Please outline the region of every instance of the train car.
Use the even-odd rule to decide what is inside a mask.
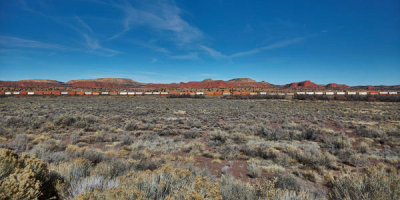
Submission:
[[[370,95],[378,95],[380,93],[378,92],[369,92]]]
[[[20,92],[20,95],[27,95],[27,92]]]
[[[397,95],[399,93],[395,92],[389,92],[389,95]]]
[[[160,92],[154,92],[151,94],[156,95],[160,95]]]
[[[196,92],[196,95],[204,95],[204,92]]]
[[[278,93],[278,96],[285,96],[285,93]]]
[[[337,95],[345,95],[347,93],[343,92],[336,92]]]
[[[161,92],[161,95],[168,95],[168,92]]]
[[[226,95],[231,95],[231,93],[229,92],[223,92],[223,95],[228,96]]]
[[[388,95],[390,93],[386,92],[379,92],[379,95]]]
[[[325,92],[325,95],[332,96],[330,95],[334,95],[334,92]]]
[[[35,95],[39,95],[40,96],[44,94],[44,92],[35,92]]]
[[[20,92],[14,92],[11,94],[16,95],[20,95]]]
[[[85,92],[85,95],[92,95],[92,92]]]
[[[266,95],[268,93],[264,92],[259,92],[260,95]]]
[[[68,92],[61,92],[61,95],[68,95]]]
[[[215,94],[212,92],[206,92],[206,95],[211,96]]]
[[[347,92],[347,95],[356,95],[356,92]]]
[[[53,92],[53,95],[60,96],[61,94],[61,92]]]
[[[3,96],[5,93],[4,92],[0,92],[0,96]]]
[[[5,92],[5,95],[11,95],[13,93],[9,92]]]
[[[295,94],[293,93],[286,93],[287,96],[293,96]]]
[[[114,96],[118,95],[118,92],[110,92],[110,95]]]
[[[296,92],[297,95],[305,95],[307,93],[303,92]]]
[[[81,96],[85,95],[85,92],[77,92],[78,97],[79,96]]]
[[[215,95],[222,95],[222,92],[215,92]]]
[[[148,95],[152,95],[152,92],[146,92],[143,94]]]
[[[307,95],[314,95],[314,92],[306,92]]]
[[[180,93],[176,92],[171,92],[168,94],[174,95],[178,95]]]
[[[315,92],[315,95],[323,95],[323,92]]]
[[[249,92],[242,92],[241,95],[249,95]]]
[[[131,96],[137,94],[134,92],[127,92],[127,95]]]
[[[233,95],[240,95],[242,93],[238,92],[233,92]]]
[[[128,95],[128,92],[119,92],[119,95],[126,96],[124,95]]]
[[[253,95],[257,95],[257,93],[255,92],[251,92],[248,94]]]
[[[101,95],[109,95],[109,92],[101,92]]]
[[[136,92],[135,94],[141,96],[139,95],[143,95],[143,92]]]
[[[53,94],[51,93],[53,92],[44,92],[44,95],[48,95],[48,96]]]
[[[71,96],[75,96],[76,94],[76,92],[68,92],[68,95]]]
[[[29,96],[35,95],[35,92],[28,92],[27,95],[31,95]]]
[[[278,94],[276,93],[269,93],[269,95],[276,96]]]
[[[100,95],[100,92],[93,92],[93,95],[98,96]]]
[[[363,96],[369,94],[366,92],[358,92],[358,94]]]

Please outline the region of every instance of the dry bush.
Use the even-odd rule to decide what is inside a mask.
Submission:
[[[400,199],[400,175],[399,170],[394,168],[390,168],[386,169],[380,166],[381,167],[374,167],[368,168],[364,174],[352,173],[347,173],[335,178],[331,178],[328,183],[330,190],[329,198],[332,199],[355,199],[353,200],[379,199],[383,200]]]
[[[250,163],[247,169],[248,171],[248,175],[252,178],[256,178],[260,177],[262,173],[261,169],[257,167],[255,163]]]
[[[219,188],[219,184],[213,184],[208,178],[201,176],[195,176],[188,170],[171,167],[170,165],[166,165],[152,172],[151,171],[137,172],[131,172],[125,176],[119,178],[119,186],[103,191],[97,191],[95,192],[87,191],[83,194],[77,196],[77,199],[207,199],[211,200],[218,199],[222,199]]]
[[[98,150],[86,147],[81,148],[77,146],[73,145],[69,145],[65,150],[66,154],[73,158],[84,158],[94,163],[98,163],[104,160],[108,160],[109,158],[102,152]]]
[[[44,199],[57,197],[54,187],[54,181],[49,174],[47,164],[34,157],[30,157],[24,153],[21,157],[13,151],[5,149],[0,149],[0,199]]]
[[[132,122],[127,123],[124,128],[126,131],[131,131],[138,130],[138,124],[136,122],[130,121]]]
[[[356,127],[356,133],[361,136],[364,137],[372,138],[383,137],[385,136],[385,132],[379,128],[366,126]]]
[[[225,143],[229,138],[229,134],[227,132],[219,130],[215,130],[217,131],[212,131],[209,136],[210,138],[210,144],[213,145],[221,145]]]

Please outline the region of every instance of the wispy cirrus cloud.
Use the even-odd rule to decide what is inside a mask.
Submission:
[[[88,49],[88,50],[96,53],[99,54],[106,56],[113,56],[120,53],[121,52],[112,49],[106,48],[101,46],[98,40],[92,37],[85,33],[82,33],[82,35],[84,38],[86,42],[86,46]]]
[[[113,3],[112,5],[118,8],[124,12],[125,16],[122,21],[123,26],[123,30],[114,35],[109,39],[115,39],[119,37],[129,31],[136,26],[145,26],[160,32],[169,32],[173,34],[176,42],[180,44],[184,44],[193,42],[198,40],[202,38],[204,34],[196,27],[191,25],[181,17],[181,9],[177,7],[173,1],[158,1],[150,3],[146,3],[138,4],[134,6],[126,0],[123,4],[119,4]]]
[[[305,40],[305,37],[297,37],[297,38],[280,41],[262,47],[251,49],[251,50],[234,53],[230,55],[226,55],[216,50],[206,46],[202,45],[201,44],[200,48],[212,57],[216,59],[231,59],[233,58],[247,56],[259,53],[263,51],[276,49],[286,47],[290,45],[295,44],[301,42]]]
[[[167,54],[171,53],[167,48],[159,46],[155,44],[154,45],[154,41],[142,41],[132,40],[128,40],[129,43],[143,47],[149,49],[154,50],[154,51],[163,53]]]
[[[199,59],[198,54],[197,52],[193,52],[186,54],[182,55],[178,55],[170,56],[171,58],[181,60],[194,60]]]
[[[43,48],[50,45],[53,49],[60,49],[78,51],[95,54],[103,56],[113,56],[120,53],[119,51],[104,47],[100,43],[96,36],[96,32],[92,29],[90,25],[84,21],[81,17],[75,15],[74,17],[65,18],[49,15],[35,8],[24,0],[17,0],[18,6],[19,4],[22,9],[45,18],[72,30],[79,34],[83,40],[82,46],[78,47],[63,47],[59,45],[55,45],[43,43],[44,42],[35,41],[30,44],[32,45],[36,44],[41,47],[35,47],[38,48]],[[45,2],[41,2],[46,7],[50,7]],[[71,20],[65,20],[69,18]]]
[[[30,40],[16,37],[8,36],[1,36],[0,34],[0,45],[3,46],[11,47],[28,48],[50,49],[65,50],[69,48],[56,44],[45,43],[43,42],[34,40]]]

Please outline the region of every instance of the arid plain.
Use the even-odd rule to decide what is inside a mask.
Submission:
[[[26,98],[10,97],[0,99],[0,140],[1,150],[1,194],[16,193],[20,199],[40,198],[85,199],[344,199],[396,199],[400,197],[399,157],[400,153],[400,108],[398,103],[384,102],[288,100],[254,99],[240,100],[213,98],[118,97],[107,96],[103,97],[32,97]]]

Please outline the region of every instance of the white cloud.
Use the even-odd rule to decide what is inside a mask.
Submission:
[[[292,39],[276,42],[274,43],[269,45],[257,48],[252,49],[247,51],[238,52],[230,55],[226,55],[216,50],[206,46],[202,45],[199,47],[206,52],[212,57],[217,59],[226,58],[230,59],[233,58],[246,56],[256,54],[262,51],[269,50],[285,47],[302,41],[306,38],[304,37],[300,37]]]
[[[146,26],[158,31],[164,32],[169,32],[173,33],[175,41],[179,44],[184,44],[193,42],[198,40],[202,38],[203,36],[202,32],[197,28],[191,25],[181,17],[181,9],[176,6],[174,2],[162,1],[158,1],[155,3],[147,3],[135,7],[127,1],[123,4],[112,4],[116,7],[120,9],[125,13],[125,17],[122,21],[123,27],[124,27],[122,31],[114,35],[109,39],[114,39],[119,37],[125,33],[129,31],[136,26]]]
[[[0,45],[4,46],[13,47],[33,48],[48,49],[65,49],[67,48],[60,45],[46,43],[34,40],[29,40],[16,37],[6,36],[0,36]]]
[[[202,45],[201,44],[200,48],[205,51],[211,56],[218,59],[224,58],[228,58],[230,56],[227,56],[216,50],[206,46]]]
[[[178,55],[172,56],[170,57],[174,59],[185,60],[195,60],[199,58],[198,55],[198,53],[196,52],[192,52],[187,54],[182,55]]]

